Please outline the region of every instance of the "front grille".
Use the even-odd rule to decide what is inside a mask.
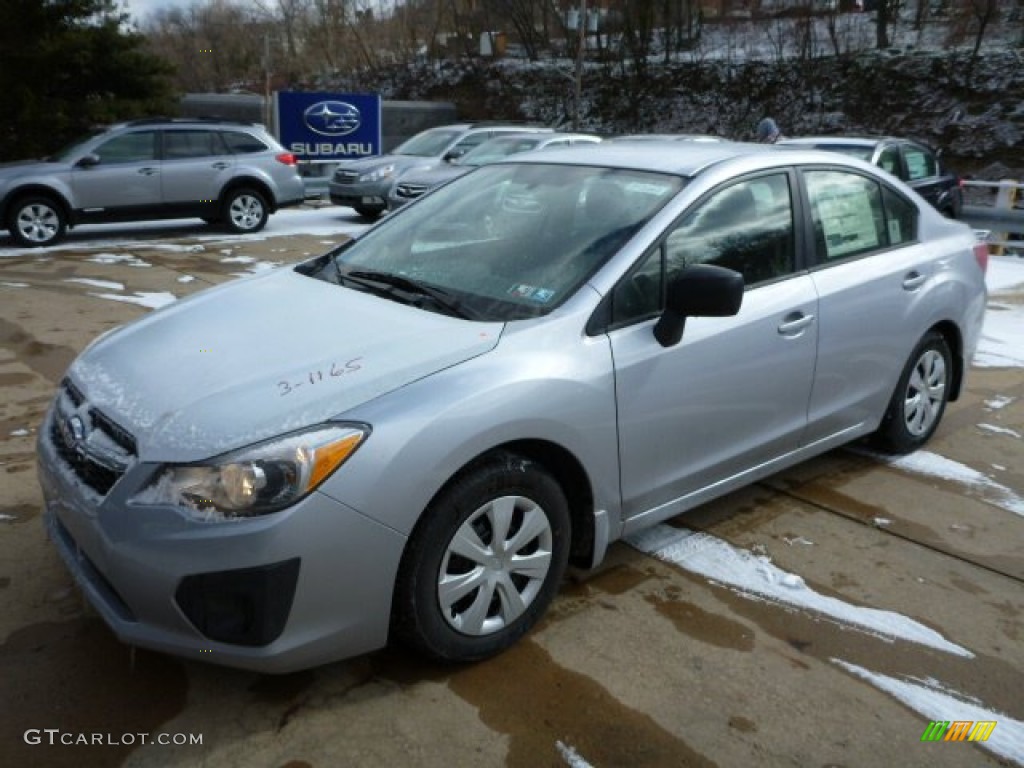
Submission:
[[[428,185],[412,183],[399,183],[396,188],[396,196],[411,199],[420,196],[429,189]]]
[[[134,461],[137,454],[136,441],[130,433],[96,408],[88,406],[82,393],[66,378],[58,394],[50,431],[50,438],[58,454],[70,467],[81,481],[101,495],[106,495]],[[77,428],[71,424],[77,421]]]
[[[358,179],[358,172],[352,171],[344,171],[340,170],[335,173],[334,179],[338,184],[354,184]]]

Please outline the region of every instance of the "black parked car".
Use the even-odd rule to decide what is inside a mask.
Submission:
[[[839,136],[805,137],[781,140],[779,144],[800,146],[840,152],[871,162],[901,179],[916,191],[942,213],[951,218],[959,218],[962,210],[962,191],[959,177],[943,168],[937,151],[921,143],[906,139],[888,137],[878,138],[859,138]]]

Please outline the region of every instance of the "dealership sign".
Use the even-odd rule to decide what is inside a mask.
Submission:
[[[277,92],[275,105],[280,142],[301,161],[341,161],[381,154],[381,101],[379,95],[294,92]]]

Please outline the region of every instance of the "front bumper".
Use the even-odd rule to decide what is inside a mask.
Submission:
[[[383,211],[387,206],[387,195],[393,179],[389,178],[383,181],[367,182],[358,182],[341,184],[332,179],[328,185],[329,197],[332,203],[349,207]]]
[[[85,485],[55,447],[52,407],[40,432],[38,447],[39,477],[45,501],[45,524],[58,552],[93,606],[123,642],[186,657],[264,672],[284,673],[371,651],[386,644],[393,585],[406,538],[317,491],[286,510],[257,518],[207,523],[192,520],[174,508],[131,506],[126,500],[148,480],[156,466],[139,463],[128,470],[105,495]]]

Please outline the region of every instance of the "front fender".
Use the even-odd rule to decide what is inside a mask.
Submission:
[[[322,486],[321,491],[407,536],[431,500],[458,471],[483,454],[513,442],[526,440],[550,443],[567,451],[579,462],[589,480],[594,498],[594,510],[608,515],[611,539],[617,537],[621,522],[617,436],[613,367],[606,337],[578,339],[570,355],[510,349],[518,344],[504,339],[497,351],[468,361],[421,380],[344,414],[344,418],[370,423],[374,432],[356,454]]]

